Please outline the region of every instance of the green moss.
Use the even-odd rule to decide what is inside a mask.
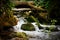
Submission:
[[[28,31],[34,31],[35,29],[33,25],[31,24],[23,24],[21,28],[22,29]]]
[[[27,36],[28,37],[24,32],[12,32],[14,33],[10,34],[10,37],[15,38],[15,37],[22,38],[24,40],[28,40]]]

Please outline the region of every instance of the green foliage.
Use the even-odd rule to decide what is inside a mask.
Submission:
[[[38,19],[33,16],[30,17],[35,21],[38,26],[39,28],[40,26],[40,24]]]
[[[40,2],[40,0],[35,0],[34,2],[36,6],[39,6]]]
[[[46,8],[48,8],[49,4],[50,1],[48,0],[35,0],[34,2],[36,6],[42,6]]]
[[[60,3],[58,0],[36,0],[34,1],[36,6],[43,6],[46,10],[47,8],[48,16],[47,14],[48,18],[47,20],[51,20],[54,19],[58,21],[57,24],[59,24],[60,23],[59,19],[60,20],[59,16],[60,18],[60,5],[59,7]]]
[[[56,27],[55,26],[55,22],[56,24],[57,20],[51,20],[52,24],[51,22],[51,27],[49,27],[49,29],[50,31],[55,29]]]
[[[13,4],[10,0],[0,0],[0,14],[2,14],[4,12],[9,13],[12,9],[14,5]],[[10,10],[10,11],[9,12],[9,10]]]
[[[50,24],[53,25],[58,21],[56,20],[51,20],[52,23]]]
[[[30,18],[32,17],[30,16],[25,19],[29,22],[36,22],[32,19],[34,18]]]

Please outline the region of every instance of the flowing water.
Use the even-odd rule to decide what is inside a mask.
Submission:
[[[60,38],[60,32],[53,32],[51,33],[52,36],[50,38],[48,33],[42,32],[37,28],[35,24],[36,31],[23,31],[24,32],[28,35],[32,36],[32,38],[29,38],[29,40],[47,40],[47,39],[49,40],[58,40],[59,39],[60,40],[59,38]],[[21,25],[27,23],[27,22],[25,22],[26,20],[24,19],[24,17],[19,18],[19,20],[16,26],[14,27],[14,30],[15,32],[22,32],[22,30],[21,30]],[[56,39],[55,36],[57,36]],[[57,35],[59,35],[57,36]],[[58,37],[59,36],[59,38]],[[43,25],[42,25],[43,26]],[[39,32],[38,32],[39,31]],[[49,38],[49,39],[48,39]]]

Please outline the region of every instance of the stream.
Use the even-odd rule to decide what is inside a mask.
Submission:
[[[50,35],[48,33],[42,32],[44,30],[39,30],[39,28],[35,26],[38,26],[34,24],[36,23],[32,23],[34,26],[36,30],[34,31],[25,31],[21,29],[21,25],[26,23],[28,23],[24,21],[27,21],[23,18],[25,17],[18,18],[18,20],[19,20],[16,26],[14,26],[14,31],[17,32],[25,32],[27,35],[33,37],[28,39],[31,40],[60,40],[60,31],[58,32],[51,32]],[[43,24],[42,26],[44,26]],[[48,27],[49,27],[49,26],[48,25]]]

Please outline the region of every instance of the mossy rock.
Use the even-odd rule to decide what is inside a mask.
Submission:
[[[13,33],[9,36],[13,38],[11,39],[15,38],[16,39],[28,40],[28,35],[27,37],[26,33],[22,32],[15,32]]]
[[[21,29],[25,30],[26,31],[35,31],[34,25],[32,24],[22,24]]]

